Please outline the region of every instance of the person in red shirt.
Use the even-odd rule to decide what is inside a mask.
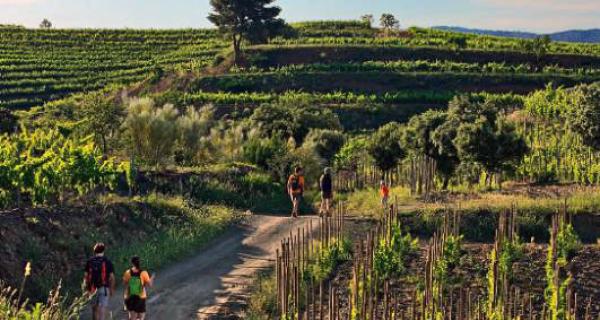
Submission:
[[[292,212],[292,217],[298,217],[300,204],[304,192],[305,180],[304,182],[303,169],[300,167],[296,167],[293,174],[289,177],[287,185],[287,189],[291,199],[293,207]]]
[[[383,208],[386,209],[388,205],[389,195],[390,191],[389,188],[386,183],[385,180],[382,179],[380,183],[380,189],[381,203]]]

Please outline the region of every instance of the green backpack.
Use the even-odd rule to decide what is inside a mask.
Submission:
[[[143,286],[141,278],[141,275],[142,271],[135,272],[132,270],[130,270],[130,278],[128,282],[129,297],[130,296],[141,296],[143,291]]]

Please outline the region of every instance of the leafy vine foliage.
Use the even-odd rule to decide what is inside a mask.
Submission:
[[[110,159],[103,159],[102,153],[89,138],[80,139],[67,137],[57,130],[46,130],[38,129],[32,132],[24,131],[11,136],[5,135],[0,136],[0,207],[7,207],[15,204],[19,206],[27,202],[36,205],[49,204],[61,202],[69,195],[81,196],[99,187],[114,187],[122,166],[129,165],[125,163],[118,165]]]

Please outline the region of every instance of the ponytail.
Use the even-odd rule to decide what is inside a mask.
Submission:
[[[134,267],[139,270],[141,270],[141,260],[139,256],[135,256],[131,258],[131,262]]]

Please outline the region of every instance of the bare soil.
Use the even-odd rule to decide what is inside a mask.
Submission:
[[[309,219],[316,219],[308,215],[297,219],[280,216],[254,215],[244,224],[233,228],[195,256],[185,261],[173,265],[157,273],[154,288],[150,289],[147,306],[148,312],[146,319],[239,319],[243,312],[252,281],[258,271],[272,266],[276,249],[283,238],[298,227],[305,225]],[[113,319],[127,319],[123,308],[122,291],[111,298],[111,312]]]

